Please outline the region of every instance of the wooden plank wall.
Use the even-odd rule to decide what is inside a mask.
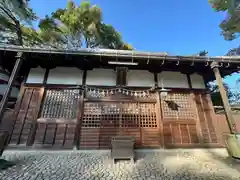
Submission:
[[[36,87],[38,88],[24,87],[22,91],[22,96],[21,100],[16,106],[15,111],[13,117],[14,121],[13,130],[11,134],[10,144],[16,145],[20,144],[31,145],[32,143],[32,135],[35,122],[36,124],[37,117],[41,102],[44,89],[42,88]]]
[[[162,101],[161,106],[163,113],[162,119],[163,123],[164,146],[166,148],[171,148],[190,147],[199,144],[199,139],[197,125],[198,120],[196,112],[196,109],[194,105],[194,98],[193,94],[189,94],[189,92],[172,92],[168,94],[173,97],[173,102],[180,108],[177,110],[173,111],[169,110],[172,108],[168,105],[166,108],[166,102]],[[178,113],[177,117],[173,114]],[[166,101],[171,101],[171,99],[170,99]],[[165,112],[164,114],[164,110],[165,108]]]
[[[76,127],[76,123],[69,122],[57,122],[40,120],[38,123],[35,139],[34,144],[35,147],[46,148],[61,148],[72,149],[74,145],[74,139]]]
[[[164,146],[167,148],[196,147],[220,147],[221,145],[220,141],[217,136],[217,130],[215,126],[215,113],[211,101],[209,94],[201,92],[192,93],[192,105],[195,110],[196,117],[190,120],[186,119],[178,120],[173,120],[165,121],[163,117]]]
[[[199,119],[201,132],[200,133],[200,138],[203,144],[216,144],[216,146],[219,142],[218,138],[217,137],[217,132],[215,127],[214,126],[215,117],[215,113],[213,108],[211,99],[209,94],[205,94],[195,93],[195,100],[197,107],[198,117]]]
[[[185,122],[180,123],[174,122],[170,123],[170,122],[168,123],[164,123],[163,128],[164,140],[164,144],[166,148],[189,147],[199,143],[199,139],[197,135],[197,131],[196,124],[192,124]]]
[[[36,87],[24,87],[22,91],[22,95],[20,99],[15,108],[12,118],[14,121],[10,141],[10,145],[20,145],[42,147],[70,148],[73,148],[75,135],[76,125],[76,120],[68,122],[67,121],[41,120],[43,119],[37,120],[44,92],[44,88]]]
[[[222,146],[226,146],[225,145],[223,138],[223,135],[229,133],[230,133],[230,132],[227,122],[226,117],[224,113],[220,113],[222,114],[216,114],[215,117],[214,125],[216,128],[219,141]],[[234,119],[234,123],[236,128],[236,132],[239,133],[240,133],[240,113],[238,112],[233,115]]]

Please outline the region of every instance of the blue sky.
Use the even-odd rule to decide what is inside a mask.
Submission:
[[[222,36],[220,36],[220,29],[218,26],[221,21],[224,17],[224,13],[217,13],[213,11],[209,5],[207,0],[182,0],[118,0],[91,0],[92,4],[96,4],[102,8],[104,22],[111,24],[122,34],[124,40],[133,45],[138,51],[164,52],[168,52],[172,54],[181,55],[188,55],[196,53],[202,50],[207,50],[210,56],[225,55],[230,48],[237,47],[240,43],[240,39],[229,42],[224,40]],[[40,18],[42,18],[47,14],[49,14],[59,8],[63,8],[66,6],[67,0],[31,0],[31,6]],[[232,82],[237,78],[236,75],[226,79],[232,85],[236,85]],[[78,5],[81,0],[75,0]]]

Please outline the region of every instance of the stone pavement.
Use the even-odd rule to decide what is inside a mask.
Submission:
[[[191,150],[178,150],[138,151],[136,160],[134,165],[127,161],[122,161],[112,164],[109,151],[46,151],[38,150],[34,151],[26,150],[24,151],[8,150],[4,152],[3,157],[7,160],[15,161],[16,165],[6,170],[0,171],[0,179],[3,180],[82,180],[80,179],[89,180],[130,180],[134,179],[138,180],[161,180],[159,179],[166,180],[206,180],[210,179],[223,180],[240,179],[240,169],[238,163],[234,161],[228,161],[225,149],[203,150],[199,149]]]

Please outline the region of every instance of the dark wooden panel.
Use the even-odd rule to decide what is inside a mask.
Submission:
[[[82,127],[81,132],[79,147],[81,149],[98,149],[99,147],[99,134],[100,128],[96,127],[97,128],[88,128]]]
[[[159,128],[154,128],[156,129],[150,128],[142,128],[141,131],[141,147],[144,148],[158,148],[162,147],[162,142],[160,141],[162,141],[160,133]]]
[[[191,143],[188,130],[188,125],[186,124],[181,124],[180,127],[181,131],[182,143],[185,144],[190,144]]]
[[[46,145],[54,147],[71,148],[73,148],[74,144],[74,138],[75,134],[76,124],[56,123],[48,123],[38,122],[38,127],[34,143],[37,144]]]
[[[24,126],[25,120],[28,111],[30,100],[31,102],[32,92],[33,94],[33,89],[29,88],[26,88],[24,91],[22,99],[22,103],[21,103],[19,111],[17,116],[16,119],[12,134],[12,137],[10,143],[13,144],[18,144],[20,140],[23,126]]]
[[[191,143],[199,143],[199,137],[198,137],[196,125],[188,125],[188,129],[190,137]]]
[[[201,94],[195,94],[195,100],[197,107],[198,114],[201,130],[202,137],[203,143],[209,143],[211,142],[209,132],[209,130],[206,123],[206,119],[204,111],[204,109],[202,101]]]
[[[209,94],[195,94],[195,99],[197,106],[198,113],[201,129],[203,143],[218,143],[218,140],[216,130],[213,123],[215,115],[214,117],[214,113],[215,114],[214,110],[212,106],[211,100]]]
[[[209,134],[211,139],[211,143],[217,143],[218,141],[216,132],[215,128],[213,124],[214,119],[214,115],[215,113],[212,106],[211,99],[209,94],[206,94],[202,95],[202,101],[204,109],[205,117],[206,117],[207,125],[209,130]]]
[[[182,143],[182,135],[181,131],[180,124],[172,124],[172,133],[173,143]]]
[[[45,134],[45,133],[47,129],[47,124],[43,123],[38,123],[37,130],[35,137],[35,139],[34,143],[37,144],[44,144]]]
[[[24,88],[22,99],[19,109],[18,106],[15,110],[15,111],[19,111],[14,113],[17,114],[15,122],[10,143],[13,144],[28,144],[28,142],[32,137],[31,130],[32,132],[33,124],[35,123],[36,119],[40,106],[43,90],[42,92],[42,88],[38,87],[27,87],[29,88]]]
[[[163,131],[164,141],[164,145],[171,144],[173,143],[173,138],[172,133],[171,124],[163,124]]]

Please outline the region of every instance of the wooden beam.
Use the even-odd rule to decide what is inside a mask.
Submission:
[[[227,121],[230,131],[230,133],[234,134],[233,133],[235,132],[233,128],[234,120],[234,119],[231,108],[227,95],[227,93],[224,87],[221,75],[219,69],[219,64],[216,62],[212,62],[211,65],[211,67],[213,70],[216,80],[219,90],[223,103],[223,106],[225,110],[225,113]]]
[[[23,52],[18,52],[16,57],[17,59],[15,63],[14,67],[8,82],[8,85],[5,91],[2,99],[0,105],[0,123],[1,125],[3,115],[4,113],[4,111],[7,105],[8,99],[9,97],[13,86],[16,78],[18,74],[20,68],[23,61]]]

